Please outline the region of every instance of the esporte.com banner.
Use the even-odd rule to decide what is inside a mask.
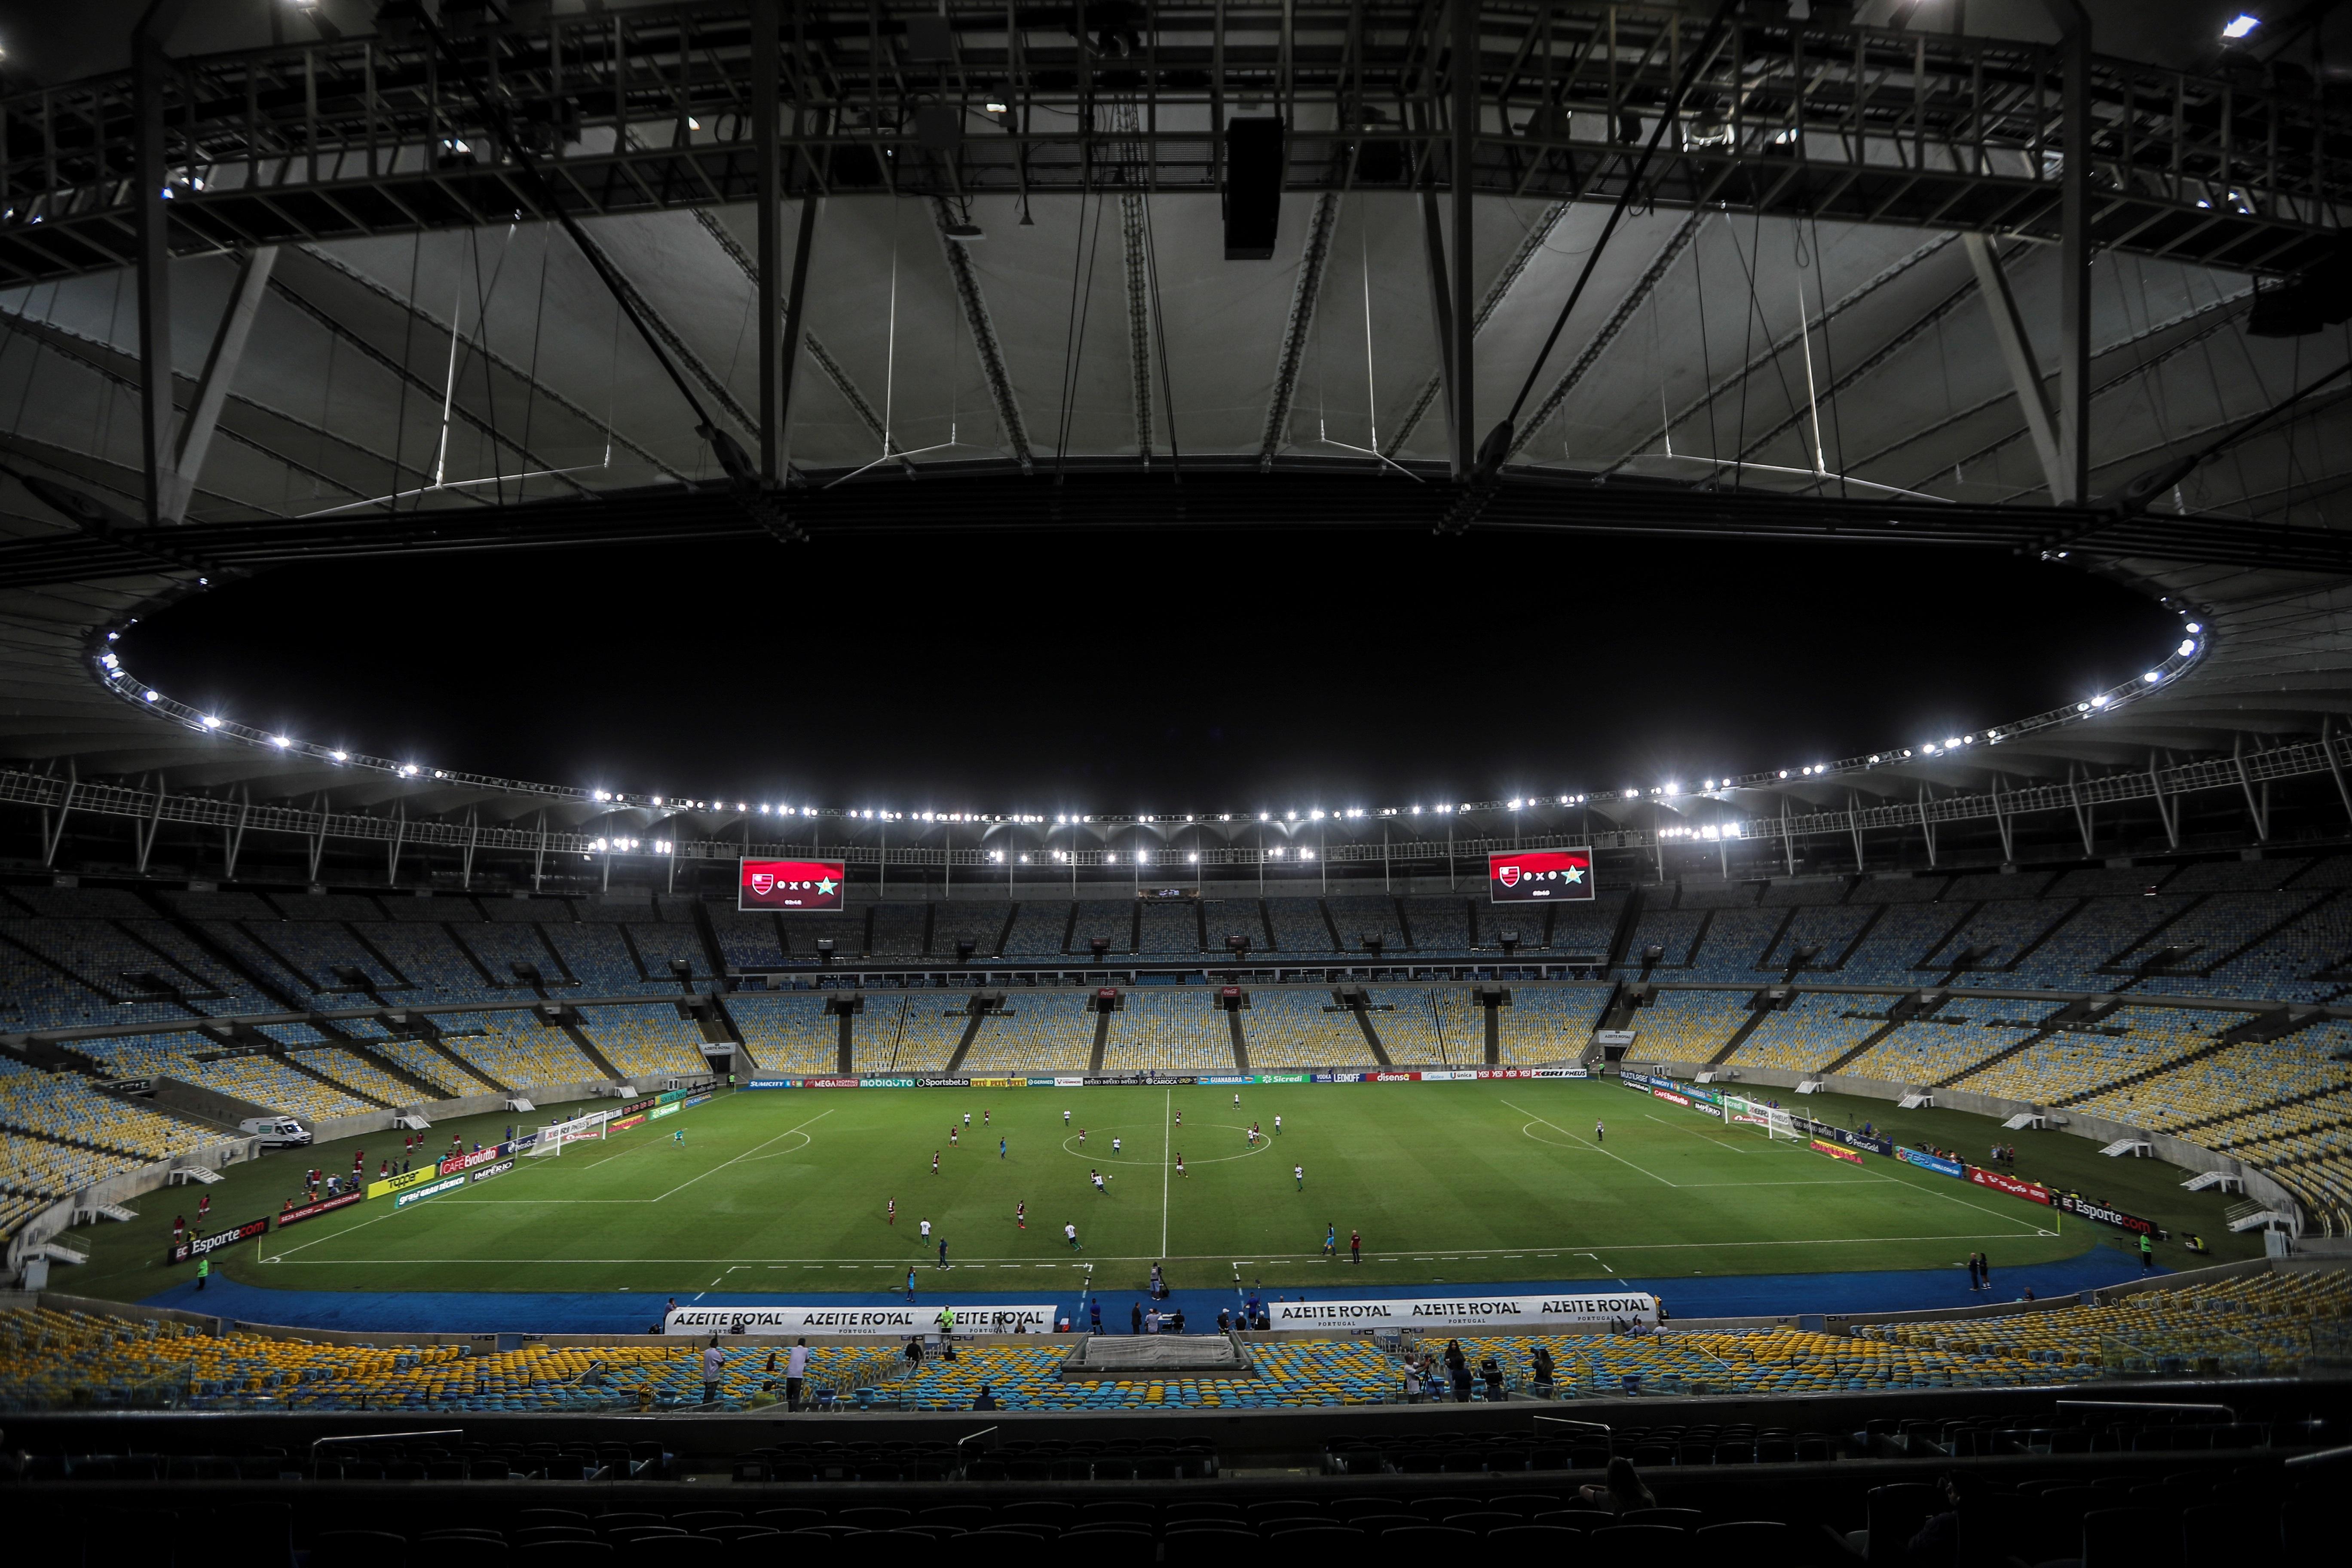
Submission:
[[[908,1336],[939,1331],[940,1306],[895,1306],[843,1308],[710,1306],[677,1308],[664,1315],[665,1334],[792,1335],[797,1334]],[[951,1305],[957,1333],[1046,1332],[1053,1330],[1055,1309],[1049,1304],[1003,1306]]]
[[[2061,1194],[2055,1197],[2056,1206],[2064,1212],[2137,1234],[2157,1235],[2160,1229],[2153,1221],[2070,1194]]]
[[[270,1226],[267,1217],[244,1223],[230,1229],[202,1237],[194,1237],[172,1245],[168,1250],[167,1262],[173,1264],[188,1261],[265,1233]]]
[[[1517,1295],[1486,1298],[1405,1298],[1383,1300],[1273,1303],[1267,1309],[1273,1328],[1418,1329],[1431,1331],[1471,1331],[1564,1323],[1606,1325],[1615,1321],[1657,1323],[1657,1302],[1654,1295],[1639,1291],[1609,1295]]]

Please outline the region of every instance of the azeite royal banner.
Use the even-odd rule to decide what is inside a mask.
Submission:
[[[834,1307],[692,1307],[673,1309],[665,1315],[663,1331],[667,1334],[794,1335],[803,1333],[864,1336],[910,1336],[937,1331],[940,1306]],[[1007,1306],[953,1306],[956,1332],[966,1333],[1050,1332],[1054,1328],[1055,1309],[1050,1304]]]
[[[279,1229],[363,1201],[365,1194],[359,1193],[350,1193],[282,1212],[277,1217],[277,1224]]]
[[[835,862],[742,858],[739,860],[739,910],[829,910],[844,908],[845,901],[845,864]]]
[[[1596,896],[1590,849],[1531,850],[1489,854],[1490,900],[1496,903],[1546,900],[1590,900]]]
[[[239,1225],[232,1229],[200,1237],[193,1237],[169,1247],[166,1262],[173,1264],[185,1262],[263,1234],[269,1228],[269,1222],[266,1217]]]
[[[1656,1324],[1657,1299],[1648,1293],[1628,1292],[1615,1295],[1562,1296],[1523,1295],[1486,1299],[1412,1298],[1347,1301],[1277,1302],[1266,1307],[1273,1328],[1384,1328],[1472,1331],[1519,1325],[1606,1324],[1615,1321]]]

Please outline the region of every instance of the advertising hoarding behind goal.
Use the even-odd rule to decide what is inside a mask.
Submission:
[[[739,859],[739,910],[836,910],[845,904],[845,865],[838,862],[743,858]]]
[[[1495,903],[1592,900],[1596,895],[1590,848],[1503,851],[1489,855],[1489,900]]]

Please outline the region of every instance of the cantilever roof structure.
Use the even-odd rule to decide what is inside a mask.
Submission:
[[[2343,332],[2253,336],[2254,294],[2330,261],[2352,185],[2352,122],[2262,53],[2214,59],[2121,7],[2095,5],[2088,56],[2037,20],[2016,39],[1750,5],[1713,31],[1714,5],[1489,5],[1329,4],[1265,1],[1067,8],[709,0],[678,5],[449,8],[429,27],[394,5],[278,43],[183,28],[140,70],[7,88],[0,108],[0,799],[80,809],[202,813],[198,799],[416,820],[586,827],[616,805],[568,787],[463,775],[464,757],[376,766],[211,727],[102,666],[107,630],[227,575],[285,563],[607,541],[929,530],[1422,530],[1459,521],[1464,458],[1509,406],[1591,253],[1601,251],[1559,350],[1541,363],[1476,527],[1766,537],[1886,552],[1992,547],[2063,559],[2164,597],[2193,648],[2107,702],[1935,749],[1789,763],[1678,797],[1580,801],[1630,842],[1667,824],[2062,809],[2052,791],[2236,788],[2352,765],[2334,718],[2352,708],[2341,490],[2352,481],[2352,383],[2326,384],[2126,512],[2105,501],[2345,362]],[[141,430],[139,103],[159,103],[173,394],[183,430],[217,410],[178,521],[152,516]],[[766,425],[759,313],[788,292],[760,268],[761,18],[777,18],[774,243],[805,294],[776,436],[782,486],[749,505],[700,422],[755,452]],[[2069,135],[2086,136],[2085,495],[2058,495]],[[1224,259],[1225,125],[1253,116],[1286,126],[1281,212],[1270,260]],[[676,829],[684,840],[740,838],[737,814],[713,806]],[[1468,317],[1467,388],[1450,391],[1444,321]],[[1613,216],[1653,134],[1659,149],[1621,219]]]

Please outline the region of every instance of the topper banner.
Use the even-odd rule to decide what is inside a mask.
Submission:
[[[940,1307],[928,1306],[835,1307],[750,1307],[704,1306],[672,1309],[664,1316],[664,1334],[745,1336],[793,1335],[909,1336],[938,1331]],[[1004,1306],[951,1305],[957,1333],[1048,1332],[1053,1331],[1056,1309],[1049,1304]]]
[[[1471,1331],[1527,1325],[1582,1324],[1605,1326],[1614,1322],[1657,1323],[1657,1302],[1654,1295],[1638,1292],[1601,1295],[1517,1294],[1483,1298],[1407,1298],[1358,1300],[1277,1302],[1266,1307],[1273,1328],[1417,1329],[1430,1331]]]

